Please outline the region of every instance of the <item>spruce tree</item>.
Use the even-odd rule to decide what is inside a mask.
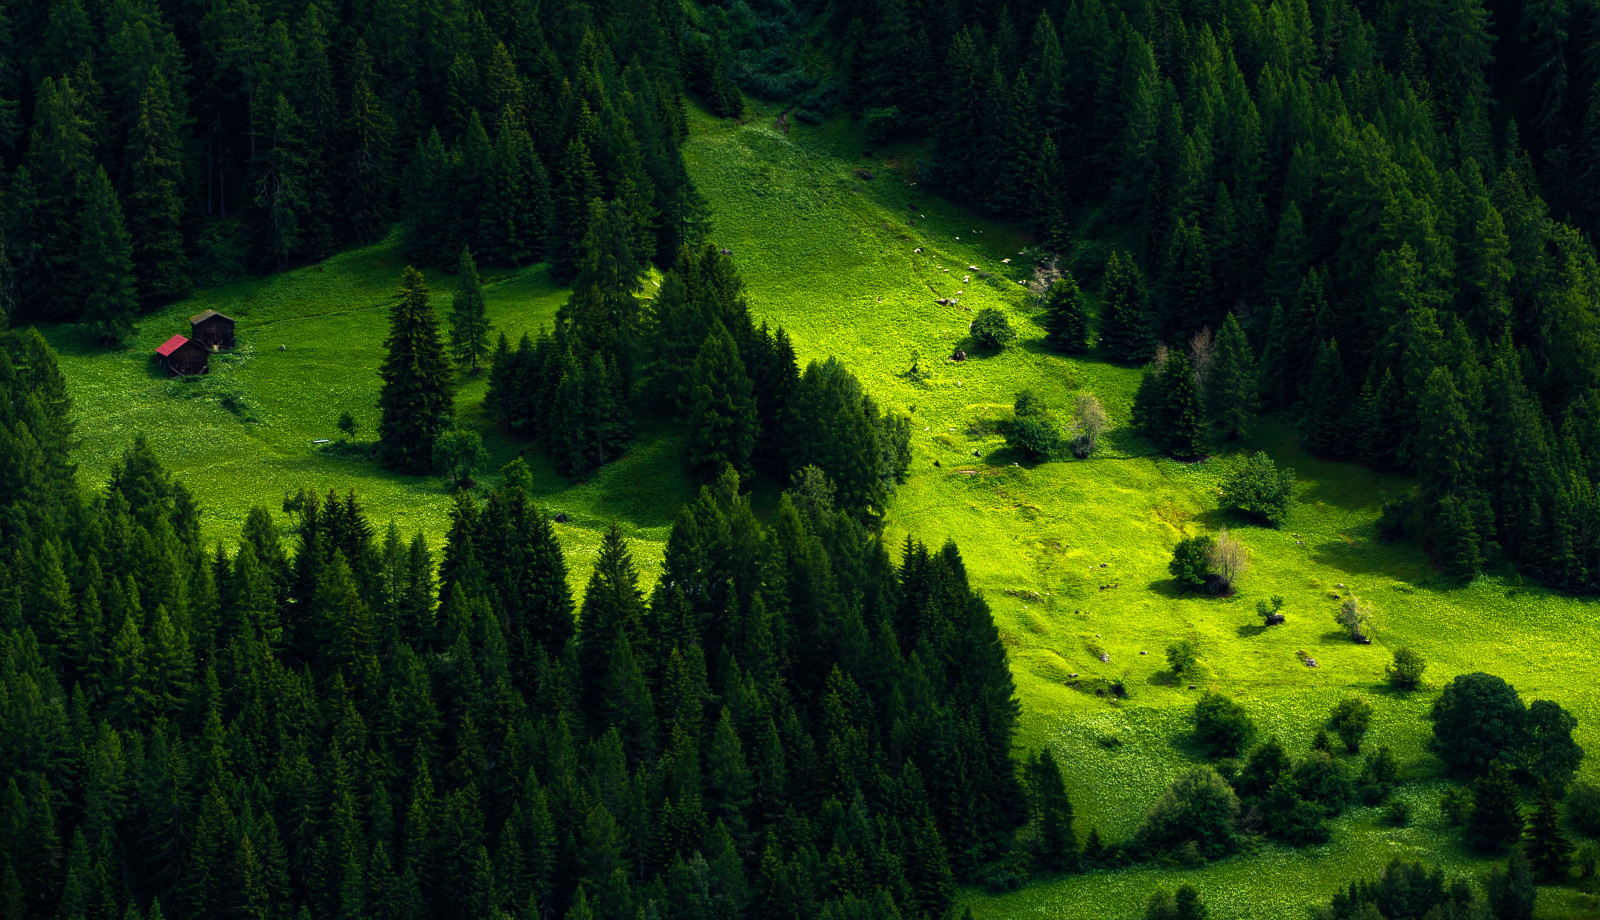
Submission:
[[[1161,374],[1160,429],[1160,442],[1167,453],[1175,458],[1188,460],[1199,458],[1204,429],[1204,417],[1192,367],[1188,359],[1180,352],[1171,356]]]
[[[1514,851],[1510,857],[1505,870],[1493,869],[1485,883],[1485,890],[1489,911],[1496,920],[1533,920],[1538,892],[1530,863],[1521,851]]]
[[[753,474],[752,459],[759,431],[759,424],[753,386],[731,335],[720,321],[715,321],[696,358],[689,382],[687,404],[689,468],[700,480],[709,481],[719,475],[724,465],[730,465],[744,478]]]
[[[1235,315],[1230,312],[1216,340],[1214,361],[1208,379],[1205,393],[1208,417],[1212,426],[1224,439],[1233,440],[1244,436],[1257,406],[1256,367],[1249,343]]]
[[[487,315],[487,309],[477,270],[470,251],[462,250],[458,266],[459,289],[453,298],[449,317],[451,349],[456,361],[468,365],[474,374],[479,370],[480,363],[489,352],[491,327]]]
[[[139,105],[137,119],[127,145],[124,187],[127,221],[132,241],[140,301],[148,304],[159,303],[185,296],[192,285],[182,231],[183,212],[181,151],[166,79],[152,67]]]
[[[642,648],[644,641],[644,601],[638,586],[638,577],[628,545],[619,526],[614,523],[604,533],[596,565],[586,588],[578,619],[577,654],[578,678],[583,688],[583,703],[591,714],[597,715],[601,712],[603,686],[607,675],[610,653],[618,639],[627,639],[631,648]]]
[[[1352,440],[1346,434],[1346,420],[1350,411],[1348,385],[1337,342],[1330,340],[1322,345],[1306,385],[1306,398],[1301,410],[1298,428],[1302,443],[1310,450],[1319,453],[1337,455],[1347,453]]]
[[[390,312],[390,330],[386,345],[386,355],[379,372],[383,382],[379,397],[379,458],[387,468],[400,472],[425,473],[431,470],[434,438],[451,412],[450,397],[446,390],[449,374],[449,365],[423,276],[419,270],[409,266],[403,271],[400,292]]]
[[[1154,335],[1142,278],[1137,267],[1127,254],[1114,252],[1107,264],[1102,285],[1102,307],[1100,317],[1100,347],[1108,358],[1124,363],[1137,364],[1149,359],[1154,347]]]
[[[298,116],[286,97],[280,94],[272,108],[253,182],[255,208],[251,213],[254,241],[261,262],[273,270],[283,271],[304,247],[309,204],[303,184],[306,178],[306,164]]]
[[[391,116],[374,87],[375,76],[364,39],[357,39],[346,122],[350,143],[348,159],[344,173],[346,219],[358,240],[377,240],[387,233],[393,212],[394,168],[391,146],[394,130]]]
[[[1043,321],[1046,331],[1046,343],[1055,350],[1072,354],[1081,354],[1088,350],[1090,329],[1087,308],[1083,295],[1071,274],[1066,272],[1052,284],[1045,297],[1045,316]]]
[[[1526,828],[1523,849],[1536,877],[1545,883],[1565,879],[1575,847],[1564,834],[1560,825],[1557,799],[1553,785],[1541,782],[1535,811]]]
[[[1161,278],[1162,301],[1160,311],[1159,335],[1165,340],[1182,343],[1212,322],[1213,306],[1218,298],[1211,271],[1211,259],[1202,230],[1194,223],[1179,223],[1170,241]]]
[[[1517,842],[1523,833],[1524,821],[1518,800],[1517,789],[1509,774],[1503,766],[1497,764],[1472,784],[1473,805],[1466,824],[1466,836],[1477,849],[1496,853]]]
[[[132,332],[136,298],[131,241],[123,225],[121,210],[103,168],[96,167],[85,191],[76,263],[82,290],[82,318],[104,343],[116,343]]]

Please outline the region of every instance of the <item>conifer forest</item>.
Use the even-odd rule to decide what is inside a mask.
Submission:
[[[1600,913],[1600,605],[1600,0],[0,0],[0,920],[1541,920]]]

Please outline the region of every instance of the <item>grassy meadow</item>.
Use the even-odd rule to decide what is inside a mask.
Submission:
[[[1378,543],[1372,529],[1382,497],[1406,487],[1405,479],[1305,456],[1284,426],[1263,423],[1251,444],[1298,471],[1297,504],[1283,529],[1261,529],[1218,509],[1217,487],[1230,458],[1185,465],[1157,458],[1126,426],[1138,371],[1046,352],[1026,294],[1028,242],[1013,227],[977,217],[914,186],[916,150],[884,146],[865,158],[861,136],[846,125],[775,127],[776,112],[754,108],[744,125],[695,114],[684,156],[713,210],[713,240],[733,250],[758,319],[788,328],[802,360],[840,356],[881,404],[913,418],[914,465],[885,519],[888,540],[958,541],[973,581],[994,607],[1023,701],[1022,746],[1051,746],[1065,765],[1081,832],[1122,840],[1173,777],[1201,760],[1186,742],[1186,719],[1201,689],[1224,689],[1240,698],[1263,730],[1303,753],[1332,705],[1348,691],[1368,693],[1377,709],[1368,744],[1390,744],[1401,757],[1415,820],[1406,829],[1383,825],[1375,808],[1356,808],[1338,821],[1330,844],[1297,850],[1275,846],[1198,869],[1144,867],[1035,881],[1012,895],[970,894],[977,917],[1136,918],[1156,885],[1196,884],[1218,918],[1296,918],[1356,874],[1372,874],[1396,854],[1481,874],[1491,864],[1465,851],[1438,812],[1439,763],[1426,752],[1428,693],[1394,695],[1380,686],[1392,648],[1408,643],[1426,656],[1434,689],[1457,674],[1484,669],[1510,680],[1526,699],[1553,698],[1578,716],[1588,779],[1600,777],[1599,605],[1488,577],[1465,586],[1440,578],[1416,546]],[[388,476],[374,465],[318,451],[313,440],[339,438],[334,419],[348,409],[372,438],[387,306],[403,265],[391,242],[277,276],[211,289],[146,319],[121,352],[99,351],[68,327],[49,330],[78,405],[82,476],[96,483],[138,432],[200,496],[210,537],[231,538],[253,503],[275,509],[297,488],[355,490],[373,518],[442,537],[451,498],[441,479]],[[580,583],[605,521],[623,521],[648,579],[688,484],[680,469],[682,444],[669,431],[646,428],[626,457],[584,484],[569,483],[528,447],[543,503],[572,517],[559,530]],[[1098,394],[1116,425],[1093,460],[1018,466],[993,426],[1024,387],[1066,415],[1078,390]],[[1180,595],[1165,568],[1179,537],[1228,526],[1250,547],[1252,568],[1229,600]],[[236,317],[241,348],[199,381],[168,381],[147,359],[155,347],[207,307]],[[485,275],[491,321],[512,339],[550,323],[565,294],[537,267]],[[1004,309],[1021,339],[999,355],[950,363],[976,308]],[[482,431],[497,468],[526,446],[497,433],[478,407],[487,382],[484,374],[458,381],[457,413]],[[1349,590],[1376,605],[1374,644],[1356,647],[1334,623],[1335,596]],[[1166,645],[1183,637],[1199,645],[1203,674],[1192,691],[1164,676]],[[1575,889],[1542,889],[1540,918],[1595,916],[1600,905]],[[1288,598],[1286,625],[1263,630],[1253,604],[1274,593]],[[1120,678],[1132,695],[1117,705],[1093,691]],[[429,273],[442,317],[453,278]],[[914,357],[932,377],[907,379]]]

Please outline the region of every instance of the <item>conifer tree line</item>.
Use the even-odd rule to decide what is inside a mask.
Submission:
[[[596,203],[582,247],[580,274],[554,328],[521,340],[513,350],[503,335],[495,352],[486,403],[492,415],[510,430],[531,434],[567,475],[585,476],[621,454],[632,432],[634,411],[650,409],[680,420],[687,433],[687,467],[699,481],[710,482],[729,466],[746,479],[759,473],[785,485],[803,468],[814,467],[829,485],[828,501],[856,513],[882,508],[910,468],[909,419],[880,409],[850,371],[835,359],[810,363],[802,374],[786,331],[755,325],[733,259],[713,245],[683,247],[648,302],[638,297],[640,261],[635,258],[617,207]]]
[[[591,203],[617,202],[641,257],[665,263],[703,231],[705,205],[688,179],[678,148],[685,131],[685,93],[709,93],[719,47],[687,23],[677,2],[607,5],[578,0],[520,3],[441,0],[335,4],[319,0],[49,0],[0,2],[0,246],[7,312],[28,321],[85,321],[109,341],[126,334],[136,312],[183,297],[199,279],[212,284],[239,263],[263,272],[326,257],[342,246],[381,239],[402,219],[405,256],[416,264],[454,267],[464,248],[486,264],[517,265],[550,259],[560,279],[570,280]]]
[[[460,494],[444,545],[372,525],[354,495],[296,494],[278,515],[255,507],[235,540],[205,545],[194,495],[167,474],[142,438],[127,451],[102,489],[81,491],[69,461],[71,406],[50,351],[32,330],[0,336],[0,815],[0,913],[16,918],[543,918],[730,917],[945,918],[959,882],[984,877],[994,865],[1070,868],[1078,846],[1059,766],[1048,756],[1012,761],[1018,706],[999,634],[954,545],[892,549],[831,503],[814,469],[764,524],[756,519],[731,465],[677,515],[656,584],[647,592],[621,530],[607,529],[588,587],[574,595],[554,525],[523,491],[530,473],[514,460],[501,487],[480,498]]]
[[[1444,569],[1464,575],[1507,563],[1564,589],[1600,591],[1600,342],[1600,265],[1590,239],[1600,226],[1600,11],[1590,4],[1420,0],[1378,4],[1347,0],[1249,0],[1219,4],[1061,0],[919,4],[881,0],[870,4],[830,2],[814,19],[846,82],[840,97],[876,125],[890,106],[899,130],[933,138],[934,152],[921,178],[995,213],[1022,219],[1071,258],[1080,283],[1099,293],[1098,351],[1115,360],[1142,365],[1160,343],[1187,361],[1197,392],[1158,395],[1184,401],[1177,430],[1156,440],[1178,457],[1238,434],[1254,411],[1288,412],[1307,446],[1320,453],[1418,474],[1420,517],[1411,523]],[[1217,347],[1232,316],[1254,372],[1241,377],[1237,360],[1217,395],[1200,378],[1191,341],[1208,329]],[[1124,227],[1116,252],[1074,235]]]

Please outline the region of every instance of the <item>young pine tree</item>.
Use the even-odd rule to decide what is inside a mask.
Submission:
[[[1560,824],[1557,801],[1553,788],[1549,783],[1542,783],[1535,811],[1526,829],[1523,849],[1535,875],[1542,881],[1553,882],[1565,878],[1575,846],[1564,835]]]
[[[145,303],[158,303],[184,296],[190,289],[189,263],[182,232],[183,200],[180,191],[183,179],[181,153],[166,79],[153,67],[139,105],[137,119],[127,145],[124,186],[127,222],[133,245],[133,259],[137,274],[139,299]]]
[[[1046,294],[1045,315],[1043,323],[1046,329],[1046,343],[1055,350],[1071,354],[1080,354],[1088,351],[1089,339],[1089,317],[1083,295],[1072,275],[1068,272],[1055,282]]]
[[[386,345],[386,356],[379,373],[384,383],[380,391],[379,456],[384,465],[393,470],[423,474],[431,469],[434,438],[451,409],[447,387],[449,365],[429,297],[429,290],[420,271],[409,266],[404,270],[400,293],[390,312],[390,332]]]
[[[1154,345],[1154,336],[1143,281],[1136,264],[1125,253],[1114,253],[1107,264],[1102,290],[1102,304],[1099,341],[1102,350],[1111,360],[1135,364],[1145,361],[1151,356]]]
[[[1256,407],[1256,366],[1249,344],[1235,315],[1230,313],[1223,325],[1216,341],[1215,354],[1205,393],[1209,420],[1213,428],[1225,439],[1231,440],[1243,437]]]
[[[759,425],[753,387],[732,337],[720,321],[715,321],[695,361],[688,391],[689,464],[694,474],[708,481],[718,476],[724,465],[731,465],[744,478],[752,474],[752,461]]]
[[[1200,396],[1189,359],[1178,351],[1168,361],[1161,374],[1161,409],[1162,427],[1158,439],[1167,453],[1178,459],[1194,459],[1200,455],[1204,424]]]
[[[449,316],[451,349],[456,360],[470,367],[473,374],[479,370],[480,364],[489,351],[491,327],[487,315],[486,305],[477,270],[470,251],[463,250],[460,257],[458,274],[460,289],[453,298]]]
[[[122,212],[103,168],[96,167],[85,190],[83,211],[81,215],[77,262],[80,281],[82,318],[103,342],[116,343],[133,331],[133,318],[136,302],[131,240],[123,225]]]
[[[1488,773],[1472,784],[1473,805],[1466,824],[1466,836],[1475,847],[1483,851],[1497,852],[1517,842],[1523,833],[1524,821],[1518,801],[1517,789],[1506,769],[1496,764]]]

